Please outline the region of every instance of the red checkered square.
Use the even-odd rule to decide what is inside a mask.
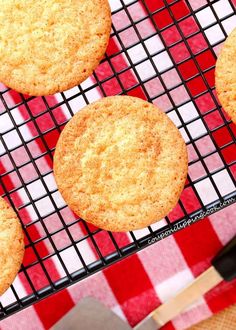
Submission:
[[[39,177],[38,176],[38,175],[34,166],[32,163],[30,163],[26,165],[19,169],[19,171],[25,183],[27,183]]]
[[[115,28],[118,31],[125,28],[125,27],[130,26],[131,23],[129,18],[125,11],[123,10],[120,11],[112,15],[112,21]]]
[[[34,116],[36,116],[46,111],[46,106],[42,98],[38,97],[33,99],[29,101],[27,102],[29,103],[27,103],[30,110],[30,113]]]
[[[206,174],[206,172],[201,162],[197,162],[189,166],[189,174],[192,181],[193,182],[200,178],[205,176]]]
[[[133,27],[131,27],[119,33],[119,36],[124,47],[127,48],[133,45],[139,41],[139,39]],[[146,36],[145,34],[146,32],[148,36],[149,35],[152,33],[148,30],[150,29],[146,29],[146,24],[145,26],[143,22],[139,23],[139,27],[138,24],[136,25],[139,30],[140,28],[140,31],[138,31],[142,34],[143,33],[142,37]],[[116,49],[117,51],[117,48]]]
[[[209,87],[210,88],[214,88],[215,84],[215,70],[214,68],[210,70],[204,74],[204,76],[207,82],[207,84]]]
[[[109,232],[102,231],[94,235],[94,239],[100,251],[103,256],[106,256],[116,251],[116,249],[108,233]]]
[[[27,247],[25,250],[25,252],[23,262],[24,267],[26,267],[31,264],[37,262],[37,260],[38,260],[32,247]]]
[[[127,8],[130,15],[133,21],[134,22],[135,22],[144,18],[147,17],[147,14],[145,10],[143,10],[143,6],[142,5],[139,1],[135,3]]]
[[[41,223],[39,222],[36,223],[31,225],[27,228],[27,232],[29,235],[32,242],[35,242],[41,238],[45,238],[46,236],[46,234]]]
[[[221,147],[231,142],[232,140],[232,138],[227,128],[228,127],[223,127],[214,132],[212,134],[213,137],[218,146]]]
[[[205,70],[215,65],[216,59],[211,50],[208,50],[196,56],[196,59],[201,69],[201,70]]]
[[[122,85],[125,89],[129,89],[137,85],[137,79],[133,71],[133,69],[130,69],[119,75],[119,79]]]
[[[174,23],[169,12],[167,9],[165,9],[153,15],[153,18],[158,28],[158,29],[162,29]]]
[[[199,31],[199,28],[194,18],[193,17],[189,17],[178,23],[181,30],[185,37],[187,37]]]
[[[44,133],[51,129],[55,127],[55,124],[51,115],[49,114],[51,113],[45,113],[37,118],[36,121],[38,127],[42,134],[43,133]]]
[[[187,81],[187,85],[192,96],[196,96],[207,90],[207,88],[203,80],[200,76],[197,77],[188,82]]]
[[[181,74],[184,80],[186,80],[198,74],[199,72],[196,66],[196,65],[192,59],[190,59],[183,63],[181,63],[178,67]]]
[[[58,256],[55,255],[43,261],[43,264],[46,270],[50,275],[50,279],[54,282],[55,282],[61,279],[61,277],[66,276],[66,274],[61,264],[61,262],[58,257]],[[53,265],[57,265],[57,270],[52,271],[52,268],[55,266]]]
[[[175,43],[181,40],[182,39],[180,34],[176,26],[172,26],[166,29],[162,32],[162,36],[165,42],[166,46],[170,46]]]
[[[234,136],[236,136],[236,125],[235,124],[231,122],[229,125],[230,128]]]
[[[161,75],[162,78],[166,87],[167,88],[169,89],[174,87],[180,84],[181,82],[181,80],[179,74],[178,74],[176,69],[171,69]]]
[[[214,111],[209,114],[204,116],[204,120],[210,130],[213,130],[218,127],[224,124],[224,122],[221,115],[220,114],[218,110],[217,110],[215,111]]]
[[[64,110],[62,114],[62,112],[60,107],[58,107],[52,110],[52,112],[53,118],[58,125],[62,125],[66,123],[71,117],[71,114],[68,109]],[[66,117],[65,115],[66,113]]]
[[[224,159],[227,164],[230,164],[236,161],[236,145],[234,144],[232,144],[228,146],[221,150],[222,156],[223,154]]]
[[[206,113],[216,108],[216,106],[215,102],[212,97],[210,93],[208,92],[200,96],[195,99],[196,104],[198,107],[198,108],[202,114]]]
[[[35,289],[35,290],[39,290],[49,285],[49,281],[46,276],[45,273],[45,272],[40,264],[36,264],[36,265],[29,268],[26,271]]]
[[[51,244],[51,243],[47,237],[46,239],[45,239],[34,244],[34,248],[35,247],[37,252],[41,259],[48,256],[48,255],[53,253],[55,252]]]
[[[102,86],[103,89],[106,94],[106,96],[110,96],[118,94],[122,92],[122,88],[119,81],[118,81],[116,77],[113,78],[103,83]]]
[[[189,58],[190,58],[190,54],[184,42],[182,42],[170,48],[170,52],[176,64],[177,64]]]
[[[209,171],[210,172],[212,172],[221,168],[225,166],[224,165],[219,154],[217,153],[213,153],[213,154],[209,156],[204,159],[205,164],[206,164]]]
[[[69,246],[72,244],[70,239],[66,231],[67,230],[62,230],[57,233],[51,236],[53,243],[54,243],[57,250],[60,250]]]
[[[181,85],[170,92],[172,98],[175,104],[175,105],[179,105],[189,100],[190,98],[186,90],[185,86]]]
[[[21,147],[20,147],[11,152],[11,155],[16,165],[16,166],[20,166],[24,164],[29,161],[30,161],[29,155],[28,154],[24,146],[23,146]]]
[[[145,89],[147,90],[149,97],[153,98],[156,97],[160,94],[164,92],[164,89],[160,80],[157,76],[156,78],[152,79],[144,84],[145,85]]]
[[[136,25],[137,28],[140,34],[141,38],[146,38],[153,35],[157,32],[155,27],[152,22],[151,22],[149,18],[148,18],[137,24]],[[135,38],[135,35],[132,37]]]
[[[115,36],[114,36],[110,38],[109,43],[107,48],[106,53],[108,56],[111,56],[117,53],[118,53],[119,49],[121,49],[121,47],[117,37]]]
[[[192,187],[187,187],[189,188],[185,188],[181,196],[181,202],[183,203],[185,210],[189,213],[191,213],[200,209],[201,205],[199,201],[199,199]]]
[[[146,100],[146,97],[142,87],[140,86],[138,86],[127,92],[127,95],[141,98],[142,99]]]
[[[2,177],[2,181],[6,190],[9,191],[13,190],[14,188],[18,188],[22,186],[20,179],[17,173],[15,172],[11,172],[13,173],[9,173],[9,174]]]
[[[175,206],[175,207],[168,215],[169,220],[172,222],[173,222],[180,219],[181,218],[183,218],[185,214],[184,213],[179,203]]]
[[[8,155],[4,155],[0,157],[0,175],[3,175],[8,172],[13,170],[14,168],[12,163]]]
[[[188,152],[188,156],[189,162],[195,161],[196,160],[199,158],[193,145],[192,144],[188,144],[187,147]]]
[[[236,180],[236,164],[233,164],[235,165],[230,166],[230,171],[232,174],[235,180]]]
[[[197,54],[202,51],[206,49],[207,49],[208,46],[206,41],[203,36],[202,33],[199,33],[189,38],[187,41],[190,47],[193,54]]]
[[[126,60],[125,61],[126,57],[125,54],[122,53],[116,56],[111,58],[111,64],[116,73],[117,73],[123,70],[128,67]]]
[[[169,98],[166,94],[163,95],[155,99],[153,102],[156,106],[160,108],[165,112],[173,108],[172,104]]]
[[[145,2],[149,11],[152,12],[153,12],[161,8],[164,8],[165,7],[164,2],[163,0],[146,0]]]
[[[11,110],[11,114],[13,118],[13,119],[17,125],[19,125],[23,123],[32,118],[31,114],[29,112],[28,107],[27,109],[25,105],[20,105],[16,108]],[[19,115],[20,112],[20,117]]]
[[[97,69],[96,68],[95,72],[99,80],[103,80],[108,78],[110,77],[114,74],[110,65],[106,60],[105,62],[101,63]]]
[[[44,137],[45,140],[48,148],[50,149],[54,149],[57,143],[58,139],[60,135],[60,131],[59,133],[58,130],[54,130],[50,132],[45,134]]]
[[[9,108],[10,109],[15,107],[21,103],[23,103],[23,102],[22,98],[20,94],[13,90],[10,90],[3,94],[4,103],[5,102],[7,106],[7,108]]]
[[[185,2],[185,1],[182,0],[178,2],[170,7],[173,14],[176,20],[182,19],[183,18],[190,14],[189,8],[187,6]]]
[[[44,175],[52,171],[52,157],[48,154],[45,155],[39,158],[35,161],[37,167],[41,174]]]
[[[198,1],[194,0],[189,0],[189,4],[190,3],[193,10],[196,10],[202,7],[207,4],[207,0],[196,0]]]
[[[18,209],[22,207],[26,204],[30,203],[30,200],[23,187],[20,188],[15,191],[16,192],[10,193],[10,198],[12,202],[13,202],[15,207]]]
[[[216,150],[216,149],[212,141],[210,136],[205,136],[199,139],[195,142],[197,148],[201,155],[204,156]]]

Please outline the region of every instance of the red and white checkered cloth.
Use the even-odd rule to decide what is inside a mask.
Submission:
[[[151,311],[193,280],[197,276],[209,267],[212,257],[236,234],[236,203],[227,208],[193,225],[94,275],[0,322],[0,330],[35,330],[48,329],[76,304],[82,298],[88,296],[96,297],[133,326],[142,319]],[[31,114],[37,117],[37,128],[31,119],[28,110],[24,105],[16,107],[11,113],[20,130],[12,130],[10,134],[2,135],[9,149],[16,148],[11,154],[18,167],[29,159],[19,139],[19,133],[26,142],[32,156],[36,157],[42,155],[36,162],[40,173],[44,175],[44,184],[39,180],[26,187],[34,202],[41,217],[53,209],[44,186],[50,191],[57,206],[62,206],[64,202],[56,190],[55,181],[51,173],[52,163],[45,151],[45,145],[38,136],[38,129],[45,134],[44,138],[49,148],[54,148],[60,132],[53,128],[55,124],[50,113],[45,112],[45,105],[40,97],[28,102]],[[165,329],[184,329],[236,302],[236,281],[220,284],[165,327]],[[22,186],[16,171],[4,176],[13,167],[7,156],[0,156],[0,171],[5,187],[9,191]],[[185,121],[194,118],[196,110],[189,100],[183,85],[171,93],[176,106],[185,99],[188,106],[178,108]],[[28,269],[28,273],[37,290],[49,284],[41,268],[37,266]],[[70,248],[60,255],[69,272],[79,269],[79,261],[74,250]],[[57,258],[51,258],[44,265],[54,282],[65,274]],[[22,272],[13,283],[20,298],[33,292]],[[85,105],[82,97],[72,98],[79,90],[75,88],[65,93],[71,110],[75,113]],[[223,172],[216,182],[221,193],[226,194],[235,188],[235,182],[229,181],[228,173]],[[87,263],[93,262],[97,258],[95,249],[87,241],[79,246],[80,251]],[[104,232],[95,237],[100,249],[105,256],[115,249]],[[215,192],[206,180],[203,185],[197,188],[202,199],[206,204],[215,198]],[[122,91],[116,77],[103,83],[102,87],[107,95],[114,95]],[[136,85],[137,78],[131,69],[119,75],[119,79],[126,89]],[[199,207],[198,202],[190,190],[181,197],[185,207],[190,213]],[[66,122],[71,116],[64,104],[52,110],[58,124]],[[10,129],[13,123],[7,113],[1,114],[6,108],[0,103],[0,134]],[[33,208],[29,206],[18,211],[25,225],[33,222],[37,217]],[[20,173],[25,183],[29,182],[37,177],[33,164],[29,164],[21,168]],[[29,203],[28,197],[23,188],[10,195],[16,207]],[[145,86],[150,96],[163,92],[163,88],[158,78],[153,78]],[[45,236],[44,228],[38,222],[27,229],[33,241]],[[170,70],[162,78],[169,89],[181,80],[175,70]],[[99,80],[113,76],[110,65],[106,61],[95,71]],[[142,79],[149,78],[153,70],[149,60],[135,68]],[[128,61],[123,53],[113,58],[112,63],[117,72],[128,67]],[[198,106],[202,114],[212,107],[212,99],[208,93],[198,99]],[[122,10],[112,17],[116,30],[127,25],[128,18]],[[46,239],[37,245],[37,251],[42,258],[53,250],[50,242]],[[129,8],[133,20],[141,18],[145,11],[140,1]],[[146,45],[150,53],[158,51],[163,46],[158,36],[154,36]],[[127,52],[133,64],[143,57],[143,50],[140,45]],[[20,102],[19,95],[13,91],[4,94],[5,103],[10,107]],[[143,38],[154,31],[151,21],[146,19],[144,24],[139,24],[139,31]],[[126,47],[137,38],[133,29],[122,32],[122,41]],[[221,167],[220,159],[215,152],[206,162],[210,171]],[[160,71],[169,65],[170,58],[163,52],[162,56],[153,60]],[[184,79],[194,75],[194,66],[190,59],[188,64],[179,68]],[[55,213],[45,221],[49,233],[59,228],[58,220]],[[204,170],[199,163],[188,170],[192,180],[204,175]],[[201,153],[212,151],[213,146],[207,137],[200,140],[198,146]],[[67,237],[62,230],[54,239],[57,249],[67,245]],[[97,87],[87,92],[86,97],[91,102],[102,97],[101,89]],[[197,28],[193,17],[180,27],[187,33],[191,34]],[[210,129],[220,126],[221,122],[217,111],[206,122]],[[178,39],[178,33],[173,29],[163,36],[169,46]],[[205,47],[200,32],[191,45],[193,52]],[[115,54],[121,47],[117,39],[112,37],[107,54]],[[173,58],[180,61],[188,55],[184,47],[173,50]],[[189,129],[193,137],[204,129],[200,118]],[[200,65],[210,66],[215,62],[210,53],[206,53],[199,61]],[[164,111],[170,108],[169,99],[162,96],[155,101]],[[115,234],[119,245],[124,246],[130,242],[129,234]],[[209,10],[199,14],[198,19],[203,26],[212,19]],[[85,235],[82,225],[77,224],[70,228],[73,237]],[[10,289],[0,299],[5,307],[15,299]],[[54,106],[62,101],[60,94],[46,98],[49,105]],[[214,139],[221,145],[229,138],[219,129]],[[34,252],[27,248],[24,265],[32,263],[35,259]],[[141,87],[136,87],[128,94],[145,98]],[[189,88],[193,95],[203,86],[198,81],[197,85],[189,83]],[[153,11],[163,1],[147,0],[146,2]],[[228,33],[236,24],[235,17],[224,26]],[[62,212],[64,220],[74,218],[67,207]],[[229,11],[226,0],[220,0],[219,10]],[[179,1],[178,15],[187,10],[184,1]],[[191,2],[195,10],[205,4],[205,0],[197,1]],[[110,0],[113,10],[122,5],[119,0]],[[81,85],[85,88],[95,84],[91,78]],[[224,153],[226,161],[233,158],[231,149]],[[190,145],[189,150],[190,161],[194,159],[195,155]],[[172,220],[180,215],[178,207],[172,214]],[[178,125],[177,117],[170,111],[170,118]],[[136,237],[146,234],[144,230],[135,233]],[[209,33],[209,40],[214,43],[213,33]],[[164,16],[160,24],[164,25],[168,17]],[[0,143],[0,155],[4,152],[4,148]],[[212,76],[208,73],[209,85],[212,81]],[[235,165],[231,174],[236,175]],[[126,4],[133,1],[125,0]],[[163,225],[164,221],[155,226]]]

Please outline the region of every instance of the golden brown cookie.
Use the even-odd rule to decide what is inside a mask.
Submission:
[[[0,295],[4,293],[13,282],[20,268],[23,259],[24,251],[24,238],[22,229],[19,221],[15,213],[11,207],[0,197]]]
[[[74,212],[87,221],[103,229],[114,231],[128,231],[145,227],[161,219],[173,209],[179,198],[185,183],[188,165],[186,145],[178,130],[168,117],[153,105],[138,98],[123,96],[116,96],[102,99],[88,106],[76,114],[66,126],[61,135],[56,148],[54,167],[56,180],[60,191],[65,200]]]
[[[107,0],[31,0],[27,1],[17,0],[0,0],[0,55],[1,59],[0,70],[0,81],[19,92],[31,95],[47,95],[66,90],[79,84],[90,76],[101,60],[105,52],[108,43],[111,27],[111,11]]]
[[[226,40],[218,58],[216,65],[216,88],[218,97],[224,109],[229,115],[234,123],[236,123],[236,27]]]

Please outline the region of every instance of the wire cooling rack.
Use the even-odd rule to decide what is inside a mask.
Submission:
[[[1,195],[8,199],[20,217],[26,235],[26,253],[20,273],[11,288],[0,298],[0,319],[5,317],[59,290],[100,270],[118,260],[147,246],[171,234],[236,201],[236,189],[235,185],[236,163],[235,127],[218,104],[214,84],[214,67],[219,47],[236,24],[235,2],[228,0],[213,1],[197,0],[188,1],[154,0],[111,0],[113,25],[110,42],[105,58],[93,76],[79,86],[69,91],[49,97],[36,98],[18,94],[2,85],[0,87],[0,183]],[[177,206],[165,219],[143,230],[121,234],[102,231],[78,219],[65,204],[56,187],[52,170],[53,155],[58,137],[66,122],[83,106],[101,97],[115,94],[125,94],[138,96],[156,104],[166,112],[179,128],[187,144],[189,153],[189,173],[185,189]]]

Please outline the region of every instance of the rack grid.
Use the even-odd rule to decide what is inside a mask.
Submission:
[[[2,85],[0,87],[0,185],[1,195],[9,201],[18,214],[24,229],[26,240],[25,258],[18,277],[9,290],[0,299],[0,319],[4,318],[120,260],[198,221],[208,215],[236,202],[236,128],[222,109],[217,100],[214,83],[214,69],[219,47],[236,24],[236,2],[231,0],[204,1],[160,0],[111,0],[113,22],[110,42],[105,56],[100,65],[86,82],[66,92],[47,97],[31,97],[19,94]],[[161,107],[175,123],[181,132],[187,144],[189,155],[189,172],[184,191],[176,208],[163,220],[143,230],[126,233],[113,233],[103,231],[77,218],[65,204],[56,187],[52,169],[53,155],[57,140],[66,122],[81,108],[99,98],[118,94],[124,94],[141,97]]]

